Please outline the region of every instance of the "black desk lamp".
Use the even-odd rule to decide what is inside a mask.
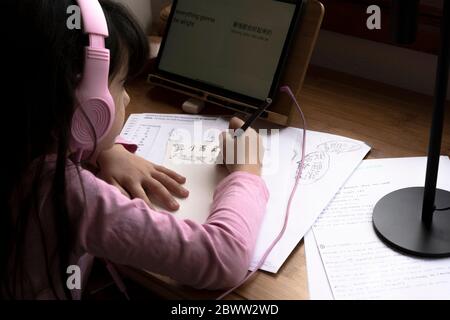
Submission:
[[[450,0],[444,0],[443,15],[441,29],[441,46],[438,61],[434,103],[425,186],[424,188],[409,188],[396,191],[382,198],[376,205],[373,212],[373,225],[378,236],[387,244],[405,253],[425,257],[445,257],[450,256],[450,193],[436,188],[440,156],[449,71],[450,17]],[[393,26],[395,40],[400,43],[405,44],[413,42],[416,36],[418,16],[419,0],[393,0],[394,16]]]

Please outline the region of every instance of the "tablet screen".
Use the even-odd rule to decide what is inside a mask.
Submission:
[[[300,1],[248,0],[179,0],[175,3],[163,45],[158,60],[158,70],[193,81],[197,84],[244,96],[263,101],[270,97],[277,80],[288,43],[288,37],[295,24],[295,18]]]

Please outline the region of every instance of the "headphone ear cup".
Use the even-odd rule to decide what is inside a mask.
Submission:
[[[95,144],[95,141],[100,142],[106,135],[111,128],[114,117],[114,109],[113,102],[97,98],[94,98],[86,101],[77,108],[73,116],[71,132],[72,133],[73,147],[77,149],[86,150],[92,150]]]

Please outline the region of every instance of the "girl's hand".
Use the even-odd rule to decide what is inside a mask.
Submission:
[[[99,156],[97,160],[99,167],[98,177],[110,184],[115,186],[125,195],[130,198],[139,198],[145,201],[150,207],[154,208],[151,201],[158,201],[162,206],[168,210],[175,211],[179,209],[179,205],[175,199],[174,195],[181,198],[186,198],[190,193],[182,186],[187,180],[180,175],[164,167],[155,165],[140,157],[127,151],[122,145],[116,144],[111,149],[103,151]]]
[[[238,171],[243,171],[260,176],[261,174],[264,151],[261,137],[253,128],[248,128],[240,137],[235,138],[228,132],[222,133],[220,138],[223,162],[230,173]],[[242,127],[244,123],[241,119],[234,117],[230,121],[229,128],[234,130],[232,132]],[[231,154],[226,150],[234,145],[234,149]]]

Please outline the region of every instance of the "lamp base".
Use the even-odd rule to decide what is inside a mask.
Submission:
[[[423,204],[424,188],[410,188],[399,190],[387,195],[378,202],[375,207],[373,213],[373,222],[374,228],[378,236],[388,245],[402,252],[412,255],[424,257],[450,257],[450,211],[434,212],[431,228],[426,228],[422,221],[422,208]],[[437,189],[435,204],[437,208],[450,207],[450,192]]]

